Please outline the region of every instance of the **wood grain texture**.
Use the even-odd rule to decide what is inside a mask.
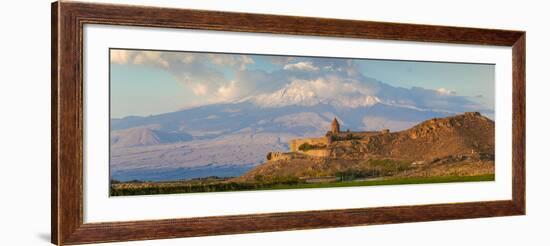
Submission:
[[[52,174],[52,242],[58,245],[199,236],[240,233],[394,223],[517,215],[525,214],[525,32],[517,31],[392,23],[238,13],[114,5],[62,2],[52,4],[52,151],[51,156]],[[513,168],[513,195],[511,200],[500,201],[351,209],[262,214],[146,221],[138,221],[107,223],[83,223],[83,74],[82,70],[83,28],[85,24],[97,24],[230,31],[372,39],[506,46],[512,47],[513,61]]]
[[[81,17],[87,23],[157,27],[179,28],[209,30],[282,34],[323,36],[353,38],[434,42],[511,46],[521,37],[522,32],[514,31],[429,25],[418,25],[395,23],[319,18],[257,14],[211,11],[132,6],[124,5],[72,3],[63,3],[68,9]]]
[[[58,147],[58,111],[57,107],[58,103],[58,73],[59,69],[57,62],[58,55],[57,53],[59,49],[58,44],[58,12],[57,3],[52,4],[51,19],[51,43],[52,47],[51,52],[51,124],[51,241],[55,243],[58,239],[58,227],[59,223],[57,210],[60,204],[58,200],[58,193],[59,189],[58,184]]]
[[[526,172],[525,168],[526,142],[526,97],[525,93],[526,89],[526,73],[525,69],[526,63],[526,36],[524,33],[516,42],[512,48],[513,72],[512,70],[513,90],[513,113],[512,130],[513,136],[512,140],[513,184],[513,201],[518,210],[525,214],[526,206]]]
[[[59,2],[53,5],[57,12],[57,24],[55,29],[57,42],[55,54],[56,74],[56,79],[52,78],[53,88],[52,94],[58,96],[54,100],[54,109],[57,115],[52,119],[52,128],[55,128],[55,135],[52,139],[52,146],[55,142],[55,153],[52,170],[56,182],[55,187],[57,196],[56,200],[55,219],[57,220],[56,237],[52,237],[53,242],[60,244],[68,238],[83,224],[82,211],[83,192],[82,188],[83,176],[83,163],[82,159],[83,135],[82,126],[83,122],[82,113],[83,108],[82,93],[82,72],[81,51],[82,45],[81,38],[82,28],[78,21],[78,16],[72,11],[68,10],[65,3]]]
[[[85,224],[73,234],[71,238],[66,243],[112,242],[117,241],[142,240],[227,234],[320,228],[398,223],[471,218],[518,215],[518,211],[514,207],[511,201],[496,201],[490,202],[451,204],[373,208],[365,209],[329,210],[255,215],[231,216],[149,221]]]

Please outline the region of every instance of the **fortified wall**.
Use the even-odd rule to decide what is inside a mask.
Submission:
[[[286,160],[290,160],[296,157],[296,155],[291,152],[290,153],[278,152],[269,152],[267,155],[267,160],[269,161]]]
[[[384,131],[375,131],[355,132],[341,132],[338,134],[333,134],[331,135],[339,139],[343,139],[350,138],[350,137],[356,139],[362,139],[381,134],[384,134],[385,132],[389,133],[389,130],[385,129]]]
[[[270,152],[267,157],[267,159],[272,161],[281,160],[287,160],[299,157],[300,156],[325,157],[329,157],[329,146],[335,141],[358,139],[365,139],[369,137],[381,134],[389,134],[389,130],[387,129],[380,131],[350,132],[349,130],[341,133],[339,123],[335,117],[332,123],[330,131],[327,132],[325,136],[313,138],[305,138],[293,139],[289,141],[289,146],[290,152],[286,153],[280,152]],[[309,144],[309,148],[301,148],[299,147],[305,144]]]
[[[318,157],[328,157],[329,155],[329,150],[326,148],[322,149],[314,149],[305,151],[301,151],[299,152],[309,156]]]

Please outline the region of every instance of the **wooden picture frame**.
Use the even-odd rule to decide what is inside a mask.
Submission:
[[[96,4],[60,1],[52,4],[51,103],[52,150],[51,157],[51,216],[52,243],[59,245],[201,236],[258,232],[397,223],[519,215],[525,215],[525,31],[516,31],[378,22],[255,14],[117,5]],[[99,24],[131,26],[232,31],[280,34],[324,36],[352,38],[485,45],[512,47],[513,90],[512,199],[484,202],[384,207],[241,215],[141,221],[129,221],[102,223],[84,223],[83,213],[83,28],[85,24]]]

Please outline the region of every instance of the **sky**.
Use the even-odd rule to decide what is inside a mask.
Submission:
[[[486,64],[445,63],[439,62],[382,60],[316,57],[304,57],[261,55],[140,50],[111,49],[110,62],[111,118],[120,118],[130,116],[147,116],[171,112],[202,105],[233,102],[255,95],[268,95],[292,83],[302,83],[313,86],[312,90],[327,88],[336,95],[344,88],[351,90],[371,90],[373,95],[385,94],[372,81],[380,82],[393,87],[404,88],[417,97],[426,97],[425,100],[436,100],[445,102],[445,109],[453,108],[453,104],[471,102],[477,109],[494,110],[494,65]]]

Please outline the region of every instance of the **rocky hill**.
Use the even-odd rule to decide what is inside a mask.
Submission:
[[[385,132],[360,139],[354,139],[352,135],[348,140],[335,141],[327,146],[328,157],[322,158],[294,153],[289,153],[286,158],[269,161],[253,169],[238,179],[242,180],[294,178],[307,179],[336,176],[342,173],[351,172],[367,177],[385,176],[452,175],[473,175],[494,173],[494,122],[477,112],[473,112],[444,118],[436,118],[425,121],[409,129],[397,132]]]
[[[448,156],[482,154],[492,155],[494,151],[494,122],[478,113],[466,113],[464,114],[445,118],[433,119],[423,122],[409,129],[399,132],[375,135],[360,141],[338,141],[331,145],[329,150],[331,158],[348,159],[387,158],[393,158],[414,161],[425,161]]]

